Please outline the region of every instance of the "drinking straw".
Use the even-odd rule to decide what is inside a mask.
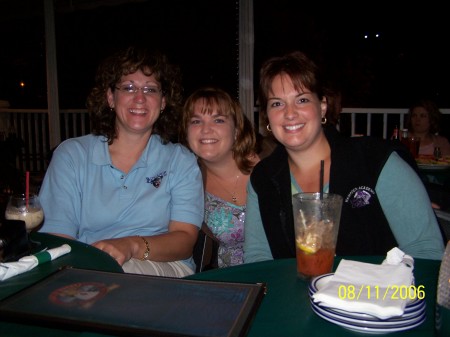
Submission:
[[[28,209],[29,201],[29,171],[26,171],[26,182],[25,186],[26,190],[25,191],[26,205],[26,209]]]
[[[320,196],[320,200],[323,200],[323,196],[324,180],[324,160],[321,160],[320,165]]]

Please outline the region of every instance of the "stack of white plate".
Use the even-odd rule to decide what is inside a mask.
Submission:
[[[312,295],[327,283],[333,275],[333,273],[317,276],[311,282],[309,288],[309,292],[312,310],[320,317],[328,321],[354,331],[377,334],[408,330],[418,326],[424,322],[426,318],[426,301],[417,299],[409,302],[405,308],[403,316],[395,317],[383,320],[368,314],[360,313],[350,312],[335,308],[323,307],[313,301]]]

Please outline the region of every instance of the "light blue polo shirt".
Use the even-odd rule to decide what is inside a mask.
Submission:
[[[186,222],[201,227],[204,214],[204,202],[202,178],[195,156],[182,145],[169,143],[164,145],[158,135],[152,135],[141,157],[127,175],[113,166],[105,138],[101,136],[88,135],[70,139],[61,143],[54,152],[40,191],[40,198],[45,214],[44,224],[40,231],[69,235],[89,244],[99,240],[137,235],[154,235],[168,232],[169,220]]]

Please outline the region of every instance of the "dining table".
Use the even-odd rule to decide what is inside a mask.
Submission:
[[[420,155],[416,160],[420,175],[422,179],[425,183],[429,183],[436,184],[443,186],[450,186],[450,158],[448,156],[441,160],[437,161],[430,156],[424,155]]]
[[[244,264],[231,267],[209,270],[186,277],[189,280],[217,281],[243,283],[264,283],[266,287],[266,293],[250,323],[246,336],[250,337],[281,336],[286,337],[297,336],[363,336],[361,332],[355,332],[329,322],[316,315],[311,308],[308,292],[309,282],[297,277],[296,260],[291,258]],[[31,239],[41,242],[41,248],[54,248],[66,243],[71,246],[71,252],[56,259],[39,265],[30,271],[13,277],[0,283],[0,301],[17,292],[43,279],[49,275],[66,266],[122,273],[122,268],[107,254],[87,244],[43,233],[35,232],[31,234]],[[389,333],[389,337],[404,336],[428,337],[435,336],[435,314],[436,292],[440,261],[435,260],[415,259],[414,272],[416,286],[423,285],[425,293],[426,309],[426,320],[419,326],[407,331]],[[74,330],[57,328],[50,326],[34,325],[27,322],[14,323],[4,320],[0,317],[0,337],[7,337],[62,337],[103,337],[108,336],[86,329]],[[334,270],[342,258],[378,264],[384,260],[383,256],[339,256],[335,258]]]
[[[295,258],[289,258],[251,263],[225,268],[211,270],[189,276],[188,279],[251,283],[266,282],[267,292],[256,314],[248,332],[247,337],[271,337],[276,336],[291,337],[305,336],[312,337],[333,336],[337,337],[344,336],[357,336],[361,337],[364,333],[352,331],[323,319],[313,312],[308,292],[309,282],[305,280],[298,278]],[[424,285],[426,308],[426,320],[420,325],[410,330],[387,333],[389,337],[399,336],[408,337],[428,337],[435,336],[435,310],[437,283],[441,261],[416,258],[414,262],[415,286]],[[335,258],[334,270],[343,258],[350,260],[379,264],[384,260],[384,256],[339,256]]]
[[[31,270],[0,282],[0,301],[15,293],[28,287],[38,282],[61,269],[67,267],[96,270],[119,273],[123,273],[122,267],[108,254],[88,244],[73,240],[49,234],[37,232],[31,232],[29,238],[39,244],[32,253],[35,253],[44,249],[50,249],[58,247],[64,244],[68,244],[72,249],[69,253],[51,261],[40,264]],[[78,336],[89,337],[105,336],[87,331],[75,331],[56,329],[49,326],[39,326],[28,324],[21,324],[4,321],[0,318],[0,337],[19,337],[23,336],[44,337],[73,337]]]
[[[450,186],[450,167],[446,168],[447,167],[443,168],[437,167],[439,168],[431,167],[423,167],[423,166],[418,168],[421,176],[425,182],[436,184],[443,186]]]

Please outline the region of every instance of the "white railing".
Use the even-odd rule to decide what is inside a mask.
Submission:
[[[51,152],[49,141],[48,109],[10,109],[0,108],[0,140],[12,135],[17,137],[21,144],[21,150],[17,157],[17,168],[24,171],[37,172],[44,172],[47,168],[49,156]],[[385,138],[389,138],[394,127],[403,128],[406,122],[407,109],[344,108],[341,114],[339,127],[342,133],[353,136],[362,134]],[[86,109],[62,109],[60,113],[60,140],[84,135],[90,132],[90,127],[88,115]],[[443,114],[450,115],[450,109],[440,109]]]
[[[4,109],[0,108],[0,140],[8,140],[17,144],[21,149],[17,155],[16,167],[22,171],[39,172],[45,172],[51,152],[50,140],[50,134],[47,109]],[[62,109],[60,112],[60,126],[61,140],[84,135],[90,132],[90,125],[88,115],[86,109]]]
[[[377,136],[386,139],[390,137],[393,129],[396,125],[400,129],[404,128],[406,124],[406,119],[405,117],[408,113],[408,109],[389,109],[367,108],[344,108],[341,114],[340,125],[341,123],[341,129],[351,128],[348,131],[351,136],[359,135],[360,134]],[[439,109],[445,115],[450,115],[450,109]],[[358,126],[363,127],[362,129],[357,129]]]

